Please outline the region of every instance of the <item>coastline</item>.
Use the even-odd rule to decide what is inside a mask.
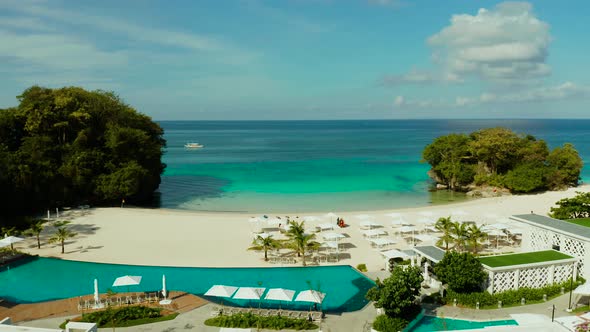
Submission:
[[[36,239],[29,238],[15,246],[19,249],[34,255],[71,260],[119,264],[159,266],[198,267],[258,267],[301,266],[301,264],[273,264],[263,261],[263,253],[247,250],[252,242],[254,229],[248,219],[262,214],[238,212],[205,212],[169,209],[123,208],[98,208],[94,209],[67,211],[60,219],[71,220],[70,229],[79,234],[66,242],[65,254],[60,254],[60,246],[46,243],[53,233],[52,227],[47,227],[41,235],[42,249],[36,249]],[[286,222],[285,217],[316,217],[318,221],[308,221],[306,225],[335,222],[324,215],[333,212],[345,220],[349,227],[333,230],[346,236],[340,243],[347,243],[348,250],[341,252],[342,259],[336,263],[324,263],[320,265],[349,265],[366,264],[369,272],[380,271],[384,266],[385,260],[360,232],[361,219],[355,215],[369,215],[369,219],[383,225],[383,229],[389,233],[388,237],[398,242],[390,248],[407,249],[412,245],[395,234],[390,222],[393,218],[384,214],[399,213],[411,223],[424,216],[419,213],[432,213],[434,219],[461,211],[461,220],[472,220],[479,224],[491,224],[515,214],[533,213],[546,215],[555,202],[563,198],[574,196],[577,191],[590,192],[590,184],[561,191],[546,192],[541,194],[480,198],[457,203],[388,210],[361,210],[352,212],[324,211],[312,213],[297,214],[285,212],[268,214],[269,218],[279,216]],[[317,241],[322,242],[321,233],[317,233]]]

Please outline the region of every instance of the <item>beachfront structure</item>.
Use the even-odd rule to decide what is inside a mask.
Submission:
[[[577,268],[579,275],[585,278],[590,277],[590,257],[586,254],[590,252],[590,228],[564,221],[531,213],[532,214],[514,215],[510,219],[526,224],[528,231],[523,233],[522,244],[523,251],[533,251],[554,249],[571,256],[579,258],[577,264]]]
[[[525,287],[532,288],[539,288],[556,283],[560,283],[571,279],[576,280],[577,276],[577,270],[576,263],[579,259],[554,250],[541,251],[480,257],[479,259],[488,275],[486,286],[487,291],[492,294],[509,290],[514,290]],[[432,264],[436,264],[444,257],[445,251],[435,246],[424,246],[412,248],[420,258],[424,258]]]

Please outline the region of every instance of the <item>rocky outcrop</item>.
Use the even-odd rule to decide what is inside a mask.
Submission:
[[[505,188],[501,188],[490,186],[471,186],[466,194],[469,197],[479,197],[483,198],[494,197],[507,196],[511,195],[510,191]]]

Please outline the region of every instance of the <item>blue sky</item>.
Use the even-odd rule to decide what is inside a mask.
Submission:
[[[442,1],[378,0],[243,0],[180,1],[132,0],[120,1],[0,0],[0,107],[14,106],[21,91],[34,84],[51,87],[74,86],[115,91],[128,103],[157,120],[328,119],[463,118],[587,118],[590,95],[590,70],[588,65],[590,21],[586,14],[590,8],[588,0],[555,1],[511,2],[465,0]]]

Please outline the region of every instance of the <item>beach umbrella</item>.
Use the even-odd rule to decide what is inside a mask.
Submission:
[[[227,298],[231,297],[236,291],[238,287],[222,285],[214,285],[203,295],[208,296]]]
[[[416,222],[419,223],[426,225],[431,225],[435,224],[435,221],[431,218],[423,217],[418,219],[417,218]]]
[[[284,223],[284,221],[278,218],[270,218],[266,220],[267,224],[267,225],[272,226],[278,226],[280,224]]]
[[[314,222],[320,220],[320,218],[316,216],[304,216],[303,219],[305,222]]]
[[[295,291],[289,289],[277,288],[273,288],[269,289],[265,297],[266,300],[270,300],[279,301],[279,310],[281,307],[281,303],[282,301],[291,302],[293,299],[295,292]]]
[[[50,210],[47,210],[47,220],[50,220],[51,218],[50,214]]]
[[[326,241],[328,242],[323,242],[320,244],[320,248],[334,249],[338,249],[339,247],[338,243],[333,241]]]
[[[324,240],[329,241],[334,241],[334,240],[338,241],[343,238],[345,238],[345,236],[343,234],[332,232],[328,233],[326,233],[322,235],[324,239]]]
[[[8,246],[9,245],[11,246],[11,250],[14,250],[14,246],[13,248],[14,243],[20,242],[24,240],[23,238],[12,236],[8,236],[1,240],[0,241],[0,247]]]
[[[233,299],[250,300],[260,300],[261,297],[265,290],[265,288],[247,287],[240,287],[235,293],[233,296]]]
[[[369,220],[365,220],[359,223],[362,228],[367,228],[371,229],[375,227],[382,227],[382,225],[376,222]]]
[[[120,277],[116,278],[112,286],[116,287],[117,286],[126,286],[137,285],[141,284],[142,276],[132,276],[127,275]]]
[[[335,213],[331,212],[330,212],[326,214],[325,217],[330,219],[330,221],[333,221],[333,219],[338,217]]]
[[[322,303],[324,299],[326,294],[313,290],[306,290],[300,292],[295,299],[295,301],[300,302],[311,302],[320,304]]]
[[[94,282],[94,298],[95,302],[99,302],[99,296],[98,285],[98,281],[95,277]]]
[[[398,226],[409,225],[411,224],[407,222],[402,218],[398,218],[400,219],[395,219],[391,221],[392,226]]]

